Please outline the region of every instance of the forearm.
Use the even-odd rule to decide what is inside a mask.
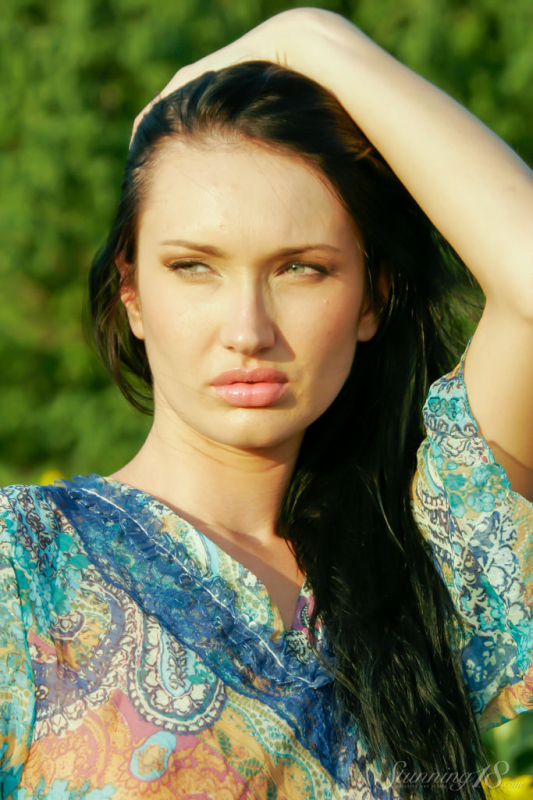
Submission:
[[[284,50],[288,66],[319,82],[334,94],[376,147],[441,232],[457,251],[479,281],[487,296],[522,314],[533,315],[533,178],[528,167],[507,145],[457,102],[390,56],[343,17],[320,9],[306,9],[287,26],[284,36]]]

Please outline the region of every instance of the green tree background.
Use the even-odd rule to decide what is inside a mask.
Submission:
[[[49,469],[65,474],[112,473],[133,456],[147,434],[150,420],[129,408],[102,369],[82,333],[82,309],[87,299],[86,284],[91,259],[104,239],[115,208],[133,118],[178,68],[224,45],[263,20],[288,7],[307,3],[255,0],[113,0],[5,0],[0,13],[0,188],[0,288],[0,484],[38,482]],[[528,163],[533,164],[533,6],[530,0],[471,0],[326,0],[318,5],[345,15],[396,56],[461,101],[508,142]],[[533,772],[533,714],[485,738],[495,757],[509,759],[514,774]]]

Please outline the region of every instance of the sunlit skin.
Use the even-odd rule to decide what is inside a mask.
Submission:
[[[348,376],[358,341],[370,339],[377,327],[376,315],[367,298],[361,236],[352,220],[325,179],[295,156],[275,153],[251,142],[197,148],[183,143],[168,145],[152,174],[139,225],[135,285],[125,288],[122,295],[134,335],[144,340],[153,376],[155,408],[153,427],[140,453],[114,477],[156,495],[244,562],[243,552],[258,555],[259,561],[275,560],[279,573],[294,574],[294,586],[302,582],[293,558],[275,532],[279,508],[306,428],[330,406]],[[268,367],[283,371],[289,380],[283,397],[267,407],[237,408],[218,396],[210,383],[221,373],[230,369]],[[288,255],[279,255],[281,249],[304,247],[327,245]],[[218,249],[216,256],[199,250],[199,245]],[[259,575],[262,563],[249,562]],[[181,240],[197,245],[172,244]]]

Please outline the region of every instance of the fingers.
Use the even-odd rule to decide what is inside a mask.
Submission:
[[[132,132],[130,139],[129,146],[130,148],[135,135],[137,130],[142,120],[151,110],[156,103],[165,96],[165,90],[156,95],[148,105],[144,107],[142,111],[135,117],[133,125]]]
[[[151,110],[156,103],[186,83],[198,74],[201,74],[202,70],[191,71],[201,62],[195,62],[194,64],[188,65],[179,69],[169,82],[143,109],[135,118],[129,145],[130,147],[138,127],[142,120]]]

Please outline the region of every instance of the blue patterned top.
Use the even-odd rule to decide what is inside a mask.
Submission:
[[[0,491],[0,798],[55,800],[136,800],[144,797],[231,800],[345,800],[398,799],[398,790],[370,758],[355,728],[347,726],[341,710],[333,706],[329,665],[333,658],[327,637],[317,621],[319,659],[310,644],[311,587],[304,581],[291,630],[287,630],[262,581],[209,539],[152,496],[121,483],[90,474],[46,486],[9,486]],[[423,413],[428,434],[418,451],[418,468],[412,484],[412,505],[418,525],[464,624],[460,636],[464,678],[482,729],[497,725],[533,707],[533,505],[511,490],[508,480],[478,431],[467,402],[462,363],[432,386]]]

